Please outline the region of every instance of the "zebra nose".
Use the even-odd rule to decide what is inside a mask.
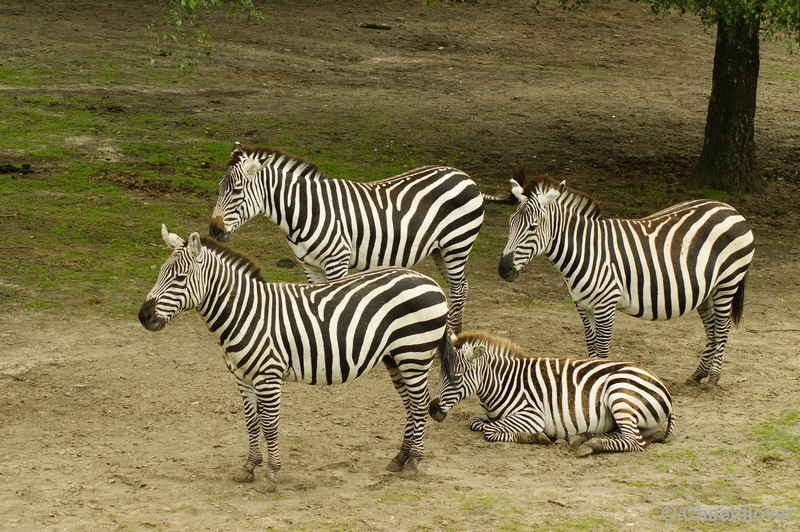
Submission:
[[[519,273],[514,267],[513,262],[513,254],[508,254],[503,256],[498,266],[498,272],[500,277],[505,280],[509,282],[513,282],[517,277]]]
[[[221,215],[216,217],[212,218],[210,225],[210,235],[218,241],[224,243],[228,241],[229,237],[229,233],[225,231],[224,223]]]
[[[145,301],[138,314],[139,321],[145,328],[151,331],[157,331],[162,329],[166,322],[155,315],[155,299],[150,299]]]
[[[429,412],[431,417],[438,422],[440,422],[444,420],[447,414],[441,410],[440,403],[438,399],[434,399],[431,403],[429,407]]]

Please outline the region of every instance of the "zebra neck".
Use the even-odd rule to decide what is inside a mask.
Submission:
[[[554,211],[550,219],[550,230],[551,238],[546,247],[544,253],[565,277],[571,277],[573,266],[582,261],[578,260],[602,245],[600,232],[597,227],[598,221],[594,218],[588,217],[579,212],[562,208]]]
[[[244,273],[236,270],[227,265],[223,265],[228,267],[214,275],[210,276],[209,285],[205,297],[198,308],[199,313],[206,323],[209,330],[223,343],[228,331],[233,330],[243,313],[242,308],[246,302],[261,298],[260,282]]]
[[[311,207],[316,203],[315,198],[320,195],[324,196],[328,194],[316,194],[322,182],[317,172],[302,173],[304,166],[292,168],[280,167],[268,172],[264,202],[264,213],[288,235],[298,231],[306,224],[316,219],[313,215],[309,217],[308,213],[315,210]]]

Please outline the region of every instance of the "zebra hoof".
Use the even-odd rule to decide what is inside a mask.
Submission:
[[[407,461],[399,475],[401,479],[408,480],[412,480],[417,478],[418,474],[418,468],[419,460],[411,458]]]
[[[538,438],[536,434],[523,432],[517,432],[515,439],[516,443],[525,444],[529,444],[540,443]]]
[[[277,485],[276,481],[266,478],[262,482],[258,482],[254,487],[254,491],[261,493],[272,493],[276,491]]]
[[[579,458],[581,458],[585,457],[594,453],[594,449],[590,446],[587,444],[583,444],[577,449],[576,453]]]
[[[692,376],[685,381],[685,385],[688,387],[699,387],[701,383],[700,382],[700,381],[702,377],[698,377]]]
[[[577,449],[590,439],[590,435],[581,433],[583,434],[578,434],[570,436],[568,440],[568,443],[572,449]]]
[[[406,461],[402,461],[399,456],[395,456],[386,467],[387,471],[395,473],[399,473],[403,471]]]
[[[248,470],[246,467],[242,467],[242,468],[233,474],[233,480],[238,483],[248,483],[254,481],[254,475],[253,471]]]

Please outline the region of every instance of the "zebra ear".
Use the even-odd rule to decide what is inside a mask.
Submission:
[[[241,144],[237,141],[235,143],[231,153],[231,155],[238,153],[240,154],[244,151]]]
[[[174,249],[180,245],[185,241],[177,235],[169,232],[164,224],[162,224],[161,233],[164,240],[167,245]]]
[[[250,177],[254,177],[262,167],[262,164],[255,160],[249,159],[244,162],[243,167],[243,172]]]
[[[470,365],[474,364],[477,360],[485,354],[485,346],[481,345],[472,346],[471,344],[464,344],[464,355],[466,363]]]
[[[511,192],[513,195],[521,203],[525,201],[524,190],[520,184],[514,179],[511,179],[509,183]]]
[[[540,202],[542,208],[546,208],[557,198],[562,194],[565,183],[566,182],[562,182],[560,187],[551,189],[546,192],[542,198]]]
[[[190,235],[188,245],[188,249],[191,256],[196,262],[199,262],[202,255],[202,245],[199,234],[195,232]]]

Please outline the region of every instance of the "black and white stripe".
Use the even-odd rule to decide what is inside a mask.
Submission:
[[[337,384],[359,377],[383,361],[407,410],[407,420],[401,452],[390,462],[390,470],[401,473],[402,478],[413,478],[423,454],[423,435],[429,400],[427,377],[435,352],[453,350],[447,330],[447,297],[434,281],[414,271],[397,268],[381,268],[328,283],[312,284],[268,283],[261,276],[259,268],[248,258],[215,241],[193,233],[187,242],[162,227],[162,235],[174,251],[161,268],[157,281],[139,312],[139,320],[148,330],[160,331],[171,318],[187,310],[196,309],[224,350],[226,363],[237,379],[244,405],[250,448],[241,481],[253,480],[253,470],[262,460],[259,444],[260,431],[265,435],[268,458],[266,480],[260,489],[273,490],[280,465],[277,442],[281,381],[293,381],[311,384]]]
[[[236,142],[229,163],[230,168],[220,182],[218,200],[212,216],[210,233],[224,243],[230,234],[258,214],[264,214],[276,223],[286,235],[289,245],[302,264],[309,282],[323,282],[344,277],[350,269],[363,270],[383,266],[411,267],[431,255],[450,288],[450,326],[455,333],[460,332],[467,287],[464,271],[466,262],[481,227],[484,215],[483,196],[469,176],[457,169],[440,166],[423,167],[377,182],[363,183],[324,177],[315,165],[266,147],[243,147]],[[508,201],[504,198],[485,196],[488,201]]]
[[[456,351],[444,356],[438,385],[430,407],[431,416],[441,422],[455,404],[476,393],[486,414],[470,416],[469,429],[482,432],[486,440],[525,443],[550,443],[555,439],[567,439],[580,456],[601,452],[626,452],[643,450],[649,441],[668,441],[674,434],[674,417],[671,397],[667,389],[657,378],[638,366],[624,362],[584,359],[524,357],[520,348],[504,340],[482,333],[465,333],[454,341]]]
[[[697,309],[702,319],[708,339],[699,366],[685,384],[695,386],[707,376],[709,387],[717,386],[720,377],[722,358],[732,321],[738,323],[743,309],[746,274],[754,252],[753,235],[745,219],[731,206],[717,201],[695,200],[673,206],[642,219],[605,219],[593,199],[546,176],[536,176],[526,181],[523,189],[515,179],[511,180],[512,191],[522,202],[510,219],[509,237],[499,265],[499,276],[511,282],[532,257],[544,253],[559,270],[582,318],[590,357],[607,358],[616,309],[636,317],[652,320],[667,320]],[[517,177],[524,179],[524,170],[517,169]]]

